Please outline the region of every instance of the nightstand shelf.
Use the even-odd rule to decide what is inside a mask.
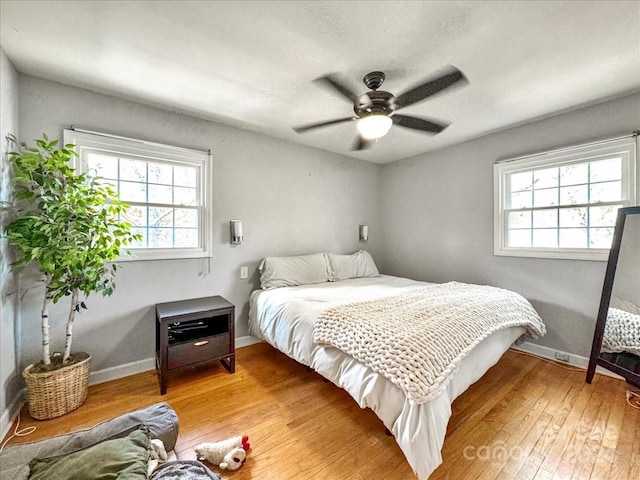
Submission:
[[[235,341],[234,336],[235,314],[235,306],[220,296],[208,297],[156,304],[156,365],[160,382],[160,390],[162,395],[166,394],[168,375],[173,372],[218,360],[233,374],[235,370]]]

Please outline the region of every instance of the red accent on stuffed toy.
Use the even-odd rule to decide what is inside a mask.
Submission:
[[[250,448],[249,437],[245,435],[246,436],[242,436],[242,448],[246,451],[248,451]]]

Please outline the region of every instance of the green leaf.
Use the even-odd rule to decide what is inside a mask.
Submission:
[[[76,291],[81,291],[88,295],[92,292],[99,292],[104,295],[111,295],[115,289],[114,278],[117,265],[109,263],[117,257],[120,246],[142,239],[141,235],[131,233],[131,224],[120,221],[120,215],[126,212],[128,206],[117,199],[117,194],[109,184],[105,186],[70,167],[70,160],[76,155],[71,144],[58,149],[58,141],[44,137],[34,142],[38,148],[23,145],[20,151],[9,154],[9,161],[13,165],[16,197],[22,204],[15,218],[5,229],[5,235],[16,252],[15,260],[11,265],[12,269],[19,270],[29,263],[35,264],[48,278],[46,292],[54,303]],[[83,301],[79,308],[87,308]]]

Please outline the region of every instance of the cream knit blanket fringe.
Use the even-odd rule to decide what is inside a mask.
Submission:
[[[515,292],[493,287],[450,282],[445,284],[436,284],[409,290],[394,296],[335,307],[321,313],[314,327],[314,342],[338,348],[382,375],[405,392],[408,398],[419,404],[428,401],[445,388],[449,378],[469,352],[484,339],[496,331],[515,326],[524,326],[531,337],[545,335],[545,327],[540,318],[528,301]]]

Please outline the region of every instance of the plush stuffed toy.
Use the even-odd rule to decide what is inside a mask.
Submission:
[[[162,440],[158,439],[151,439],[150,442],[150,454],[148,466],[148,477],[159,465],[168,461],[168,456]]]
[[[213,465],[217,465],[222,469],[235,470],[241,467],[246,458],[246,452],[250,447],[248,436],[236,436],[221,441],[198,444],[194,449],[197,455],[198,460],[206,460]]]

